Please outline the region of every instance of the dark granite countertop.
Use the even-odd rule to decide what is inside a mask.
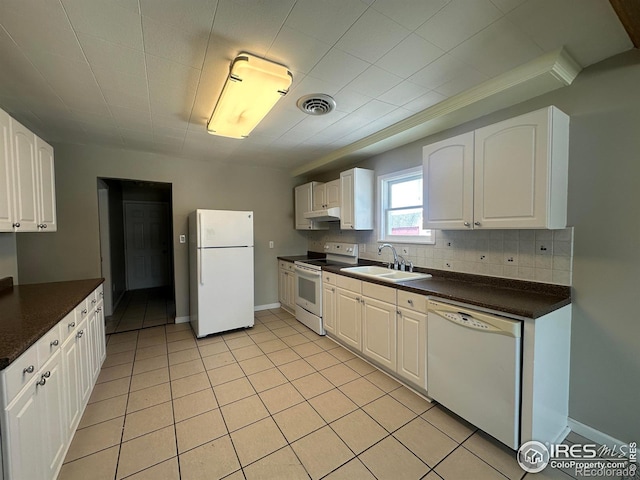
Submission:
[[[105,280],[100,278],[72,281],[22,285],[16,286],[3,290],[0,294],[0,370],[4,369],[60,321]]]
[[[571,303],[571,288],[567,286],[556,285],[494,277],[451,272],[433,269],[415,268],[419,271],[432,274],[432,278],[396,283],[395,284],[372,279],[365,279],[360,276],[341,271],[341,267],[327,266],[324,270],[386,286],[472,305],[520,317],[535,319],[540,317]],[[360,260],[359,265],[383,265],[377,262],[366,261]]]

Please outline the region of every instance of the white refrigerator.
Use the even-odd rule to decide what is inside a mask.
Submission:
[[[254,325],[254,259],[253,236],[253,212],[247,211],[207,210],[199,209],[189,214],[190,320],[194,332],[198,338],[211,334]]]

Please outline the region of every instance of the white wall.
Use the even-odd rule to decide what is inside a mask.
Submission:
[[[22,233],[17,236],[18,269],[22,283],[45,282],[100,277],[100,264],[97,195],[97,177],[145,180],[171,183],[173,187],[174,259],[177,316],[189,315],[188,246],[178,242],[178,235],[188,233],[187,222],[188,213],[197,208],[254,210],[255,262],[255,305],[276,303],[278,298],[277,256],[306,252],[306,238],[294,230],[292,190],[294,183],[287,171],[190,160],[148,153],[78,145],[54,145],[55,155],[58,229],[56,233]],[[276,249],[268,249],[268,240],[274,240]]]

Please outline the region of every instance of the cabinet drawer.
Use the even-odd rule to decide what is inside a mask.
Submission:
[[[103,285],[100,285],[95,291],[98,303],[103,300],[104,296]]]
[[[335,285],[337,280],[337,275],[332,273],[324,272],[322,274],[322,280],[324,284]]]
[[[63,342],[72,335],[76,328],[79,323],[76,319],[75,313],[76,312],[72,311],[59,323],[59,327],[61,332],[61,342]]]
[[[294,263],[285,261],[280,261],[279,264],[280,268],[284,269],[288,271],[294,271]]]
[[[362,284],[362,295],[369,297],[385,302],[389,303],[396,304],[396,289],[376,284],[371,283],[364,281]]]
[[[27,350],[4,370],[5,394],[5,405],[8,405],[24,386],[35,377],[39,369],[37,358],[37,349],[34,345]]]
[[[427,313],[427,296],[413,293],[401,290],[398,290],[397,303],[399,307],[407,308],[423,313]]]
[[[88,310],[90,311],[96,307],[98,301],[97,290],[95,290],[87,296],[86,301],[88,306]]]
[[[85,298],[75,309],[75,320],[76,324],[79,324],[83,319],[87,318],[89,310],[88,302]]]
[[[57,324],[36,342],[36,346],[38,354],[38,363],[40,366],[44,365],[47,361],[60,347],[64,340],[62,332],[63,324],[64,320]]]
[[[361,290],[362,281],[352,278],[341,275],[337,275],[336,278],[337,278],[336,283],[338,287],[360,294]]]

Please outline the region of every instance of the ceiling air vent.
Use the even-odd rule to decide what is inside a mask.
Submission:
[[[301,97],[296,103],[299,109],[305,113],[311,115],[324,115],[334,110],[336,103],[334,99],[330,96],[325,94],[311,94]]]

